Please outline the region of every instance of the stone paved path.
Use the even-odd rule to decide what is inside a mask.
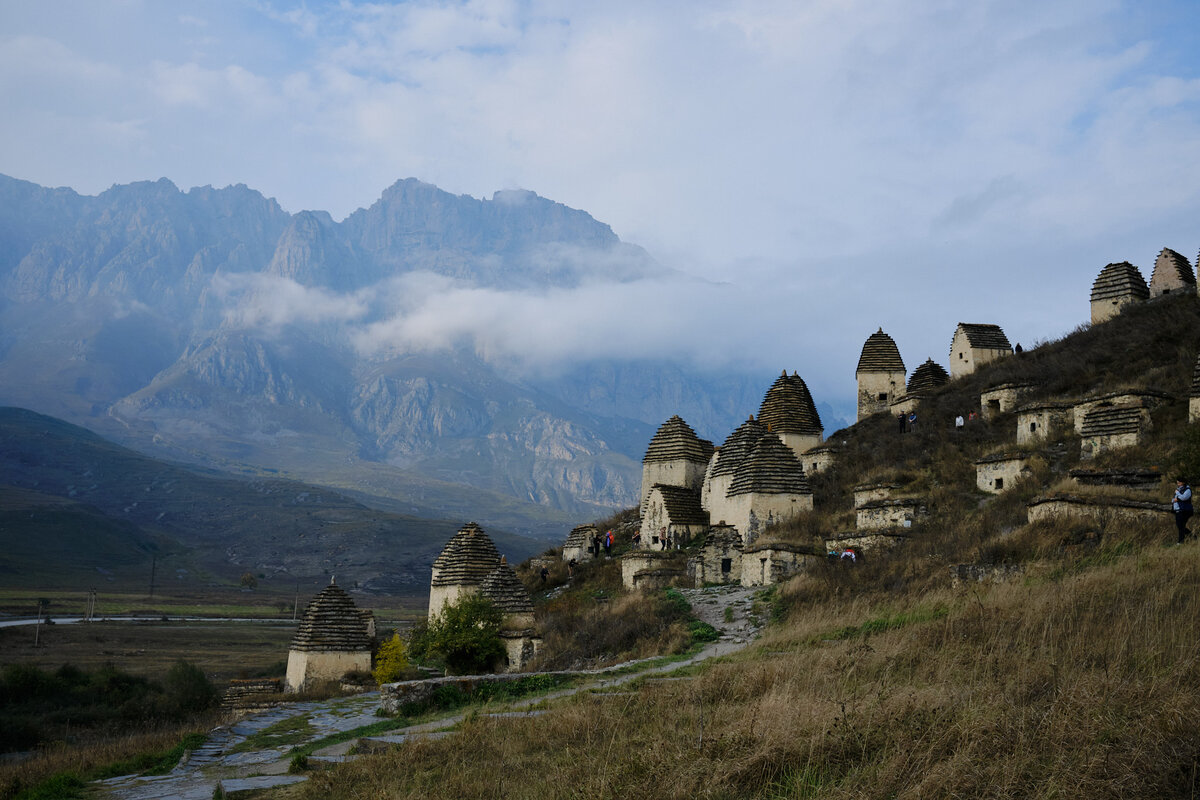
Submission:
[[[250,736],[274,724],[295,717],[305,717],[314,732],[308,742],[378,722],[379,694],[373,692],[358,696],[327,701],[288,704],[243,718],[232,725],[216,728],[201,747],[192,752],[168,775],[147,777],[123,776],[95,783],[101,794],[120,800],[210,800],[218,782],[229,792],[289,784],[304,780],[304,776],[287,775],[294,743],[282,747],[233,753],[235,748]],[[762,587],[746,588],[740,586],[681,590],[692,605],[695,616],[722,631],[722,637],[685,660],[657,665],[619,675],[602,677],[616,668],[592,671],[600,678],[584,687],[576,687],[515,702],[495,716],[537,715],[546,712],[529,708],[534,705],[585,690],[612,689],[639,678],[671,672],[682,667],[736,651],[755,637],[764,620],[756,620],[750,612],[753,595]],[[442,737],[466,715],[461,714],[367,738],[367,743],[396,744],[417,737]],[[357,739],[317,750],[311,758],[323,761],[344,761]],[[726,608],[731,609],[729,622],[726,618]]]

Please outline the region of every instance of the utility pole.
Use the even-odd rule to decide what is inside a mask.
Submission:
[[[37,609],[37,620],[35,630],[35,642],[34,644],[35,648],[39,646],[41,619],[42,621],[42,601],[39,599]]]
[[[149,593],[150,599],[153,599],[155,586],[156,564],[156,555],[152,555],[152,568],[150,582],[150,591]]]

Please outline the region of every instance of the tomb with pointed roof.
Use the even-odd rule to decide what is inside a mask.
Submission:
[[[1139,269],[1127,261],[1107,264],[1093,283],[1090,300],[1092,324],[1098,324],[1107,320],[1118,314],[1124,306],[1149,300],[1150,290]]]
[[[760,406],[758,420],[772,433],[776,434],[798,457],[807,450],[823,443],[823,427],[813,399],[803,379],[795,372],[789,376],[785,369],[767,391]]]
[[[520,671],[530,662],[540,646],[541,640],[536,634],[534,624],[534,611],[530,595],[504,556],[479,585],[479,594],[490,602],[502,615],[500,638],[505,650],[504,662],[496,665],[498,671]]]
[[[950,378],[955,379],[972,373],[985,364],[1013,353],[1013,349],[1006,335],[999,325],[979,323],[965,323],[959,322],[953,335],[950,351]]]
[[[767,434],[767,427],[751,416],[731,433],[717,450],[706,474],[701,494],[701,504],[714,520],[725,514],[725,500],[730,484],[737,469],[749,454],[758,440]]]
[[[1189,292],[1196,293],[1196,278],[1191,265],[1185,257],[1170,248],[1163,248],[1156,259],[1149,285],[1149,295],[1151,299],[1172,293]]]
[[[690,426],[678,415],[674,415],[661,425],[650,442],[643,460],[643,471],[640,498],[640,504],[643,514],[650,490],[656,484],[684,487],[699,492],[703,483],[708,464],[714,453],[713,442],[700,438]]]
[[[858,406],[857,419],[861,420],[873,414],[888,411],[891,403],[904,392],[906,369],[895,341],[880,328],[876,333],[870,335],[863,346],[856,371],[856,378],[858,386]]]
[[[725,522],[737,528],[745,544],[750,544],[770,526],[781,523],[813,508],[813,495],[801,462],[794,452],[775,435],[766,435],[759,440],[734,473],[727,496]]]
[[[300,692],[326,681],[339,681],[347,672],[370,671],[373,642],[373,616],[359,609],[347,593],[332,581],[308,603],[289,650],[286,674],[286,687],[288,692]]]
[[[934,390],[949,383],[950,377],[944,368],[929,358],[915,369],[907,384],[906,391],[901,397],[891,404],[891,412],[895,414],[910,415],[915,411],[920,400]]]
[[[479,525],[473,522],[463,526],[451,539],[434,562],[432,570],[428,616],[432,621],[446,604],[452,603],[465,594],[477,591],[480,584],[495,568],[500,561],[501,557],[493,542]]]

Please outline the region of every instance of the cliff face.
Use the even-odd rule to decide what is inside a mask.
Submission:
[[[520,511],[529,503],[548,505],[566,514],[587,514],[635,502],[645,436],[669,413],[680,412],[715,431],[740,419],[762,388],[736,382],[698,392],[702,379],[663,365],[619,361],[568,367],[556,377],[531,380],[501,370],[464,344],[378,354],[357,347],[348,323],[361,329],[396,315],[396,281],[412,273],[434,273],[462,288],[495,291],[566,288],[590,281],[627,281],[661,272],[649,257],[587,214],[527,192],[498,192],[490,200],[457,196],[412,179],[396,182],[376,203],[338,223],[323,211],[286,212],[274,201],[244,186],[180,190],[167,180],[115,186],[93,198],[0,176],[0,403],[24,406],[84,424],[137,448],[218,466],[251,465],[388,496],[415,505],[497,512],[496,496],[514,499],[506,520],[531,520],[542,512]]]

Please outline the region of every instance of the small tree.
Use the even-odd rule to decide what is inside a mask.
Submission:
[[[391,639],[384,642],[379,647],[373,672],[376,683],[382,684],[400,680],[408,666],[408,660],[404,644],[397,632]]]
[[[215,705],[219,698],[218,692],[199,667],[189,662],[180,660],[171,667],[165,678],[165,688],[168,701],[179,713],[188,714],[205,710]]]
[[[253,589],[257,587],[258,581],[254,574],[246,571],[240,578],[240,585],[245,588]]]
[[[424,652],[441,657],[450,671],[457,673],[472,673],[488,671],[496,661],[505,654],[499,635],[503,615],[489,600],[473,592],[443,607],[441,611],[428,625],[421,637],[421,648]]]

